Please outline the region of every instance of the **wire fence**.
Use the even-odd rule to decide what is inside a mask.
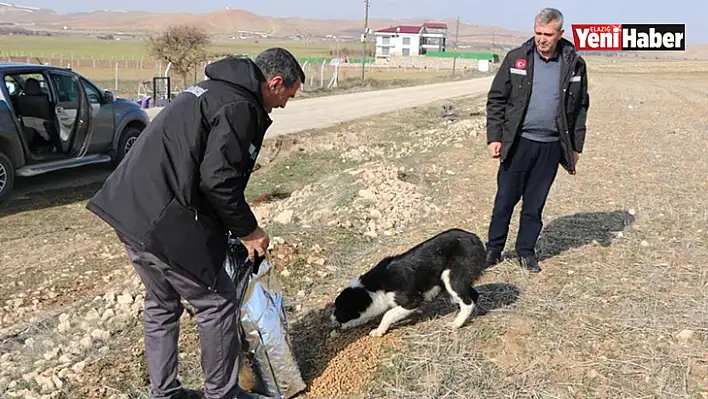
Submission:
[[[53,57],[0,53],[0,61],[51,65],[71,69],[86,77],[102,89],[113,91],[124,98],[137,99],[145,95],[152,96],[153,78],[165,76],[168,64],[144,57],[120,57],[98,58],[65,56],[60,54]],[[452,74],[453,62],[452,58],[412,57],[404,57],[399,59],[370,61],[364,65],[365,85],[400,85],[412,81],[438,79]],[[329,58],[300,60],[307,78],[302,88],[302,92],[314,92],[358,85],[362,84],[361,80],[362,64],[357,62],[344,62],[334,65]],[[205,78],[204,70],[208,62],[201,64],[188,74],[187,81],[183,83],[183,77],[171,71],[171,84],[173,95],[183,90],[185,84],[190,85]],[[469,75],[476,71],[476,63],[472,64],[468,60],[456,59],[457,75]]]

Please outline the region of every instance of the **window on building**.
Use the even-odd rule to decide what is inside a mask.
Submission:
[[[404,46],[408,46],[410,45],[410,41],[411,41],[409,37],[405,37],[402,39],[402,43]]]
[[[382,40],[382,44],[385,45],[389,45],[390,43],[390,37],[383,37]]]
[[[382,54],[385,55],[389,55],[390,53],[390,49],[389,47],[386,47],[382,48]]]
[[[408,48],[403,48],[402,51],[402,55],[405,56],[410,56],[410,49]]]

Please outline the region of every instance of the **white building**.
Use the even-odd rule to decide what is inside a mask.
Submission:
[[[376,37],[376,58],[386,58],[394,56],[414,56],[423,55],[428,51],[436,51],[445,52],[447,25],[442,23],[426,23],[419,26],[402,25],[381,29],[374,32]]]

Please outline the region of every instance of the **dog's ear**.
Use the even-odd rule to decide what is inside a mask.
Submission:
[[[357,289],[352,289],[352,296],[356,303],[358,303],[365,304],[368,308],[368,306],[372,301],[371,297],[369,293],[366,289],[362,288],[355,288]]]
[[[342,291],[336,301],[339,308],[346,309],[353,312],[362,312],[371,305],[373,301],[368,291],[361,287],[348,287]]]
[[[388,256],[379,261],[378,266],[386,268],[389,267],[393,259],[393,257],[392,256]]]

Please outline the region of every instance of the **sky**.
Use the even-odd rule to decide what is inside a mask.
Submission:
[[[464,23],[492,25],[531,33],[535,13],[543,7],[555,7],[563,12],[566,22],[566,31],[570,33],[570,23],[686,23],[686,43],[708,43],[708,25],[705,21],[708,16],[708,0],[675,0],[668,2],[661,0],[510,0],[503,1],[452,0],[371,0],[370,18],[408,18],[412,17],[435,18],[454,18],[459,16]],[[118,2],[111,0],[10,0],[22,5],[53,9],[60,13],[87,11],[106,8],[115,9],[172,12],[208,12],[228,7],[245,9],[259,15],[268,16],[293,16],[315,18],[364,19],[364,0],[199,0],[122,0]]]

